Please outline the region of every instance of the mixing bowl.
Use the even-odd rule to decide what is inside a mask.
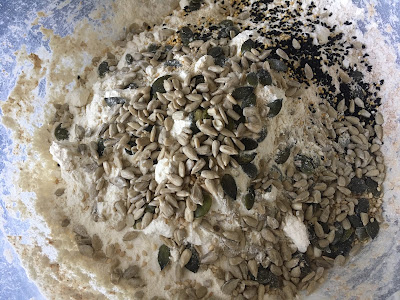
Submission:
[[[400,174],[399,128],[400,114],[400,102],[383,100],[383,111],[386,118],[384,151],[387,168],[387,178],[385,183],[384,212],[387,228],[380,231],[379,237],[365,247],[342,268],[335,268],[324,285],[307,299],[400,299],[400,228],[399,224],[400,214],[400,185],[398,181]],[[17,64],[15,51],[25,46],[28,53],[40,53],[50,56],[51,52],[48,41],[40,31],[40,26],[51,29],[57,34],[63,36],[71,34],[77,22],[87,17],[99,6],[103,7],[101,16],[87,20],[97,25],[104,35],[117,37],[121,35],[123,28],[119,32],[102,25],[102,21],[113,18],[111,0],[98,1],[92,0],[81,1],[77,0],[63,1],[43,0],[29,1],[15,0],[0,3],[0,63],[1,67],[0,84],[0,101],[9,101],[8,97],[17,82],[17,79],[27,65]],[[20,193],[10,180],[16,171],[14,162],[26,159],[27,154],[23,145],[16,153],[10,131],[0,124],[0,205],[0,299],[44,299],[36,285],[28,277],[11,245],[18,240],[28,244],[30,220],[20,220],[20,215],[13,212],[10,202],[5,200],[12,195],[18,194],[29,209],[34,198],[34,194],[26,192]],[[352,0],[368,17],[358,23],[359,27],[366,36],[373,30],[379,30],[386,38],[388,47],[395,49],[396,61],[400,66],[400,6],[398,0],[378,0],[369,2],[361,0]],[[33,126],[41,126],[44,104],[46,100],[46,83],[43,79],[38,85],[35,102],[35,118],[26,121],[26,130],[33,130]],[[151,16],[150,11],[157,1],[138,0],[137,16]],[[42,230],[48,230],[44,224],[39,221],[36,226],[42,226]],[[177,0],[170,0],[172,7],[177,4]],[[397,83],[397,95],[400,95],[400,87]],[[345,4],[347,0],[339,0]]]

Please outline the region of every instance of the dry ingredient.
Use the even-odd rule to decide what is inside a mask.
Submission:
[[[108,57],[96,59],[97,74],[81,74],[77,80],[83,87],[95,75],[99,80],[93,87],[93,95],[85,89],[74,95],[74,101],[56,106],[57,112],[52,121],[54,140],[50,150],[60,167],[66,183],[66,197],[74,197],[88,203],[93,224],[102,222],[120,238],[120,243],[133,242],[121,257],[119,244],[104,244],[100,235],[91,235],[79,224],[72,224],[80,254],[110,265],[110,281],[116,284],[126,283],[141,292],[147,281],[147,265],[140,268],[123,260],[145,239],[158,243],[157,249],[143,250],[171,280],[168,292],[170,298],[199,298],[213,295],[206,285],[195,286],[199,278],[189,273],[212,273],[224,295],[242,299],[262,298],[265,292],[288,300],[301,290],[313,291],[325,278],[326,270],[335,264],[342,265],[353,247],[376,237],[381,221],[381,185],[386,174],[381,151],[383,117],[377,110],[381,100],[378,93],[383,82],[365,82],[363,74],[372,70],[365,47],[353,37],[348,37],[323,21],[330,13],[314,15],[315,4],[305,5],[299,1],[289,4],[275,4],[270,1],[233,2],[222,4],[230,15],[219,20],[202,20],[201,13],[212,7],[212,3],[191,0],[184,8],[185,14],[199,13],[200,25],[187,24],[176,31],[166,27],[151,29],[161,37],[147,45],[130,42],[143,36],[146,26],[131,25],[130,34]],[[180,284],[190,277],[190,285],[183,289]],[[165,291],[152,291],[162,297]]]

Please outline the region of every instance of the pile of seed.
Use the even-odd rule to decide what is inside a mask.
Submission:
[[[176,228],[172,238],[160,236],[163,243],[154,256],[163,272],[175,272],[176,282],[184,281],[184,269],[194,273],[210,269],[218,279],[223,293],[239,299],[262,299],[264,293],[275,294],[290,300],[301,290],[312,291],[326,279],[327,270],[336,264],[343,265],[350,254],[355,254],[363,243],[377,236],[382,218],[381,185],[386,174],[381,150],[383,117],[376,109],[380,102],[377,93],[380,84],[364,82],[363,73],[371,70],[364,55],[360,66],[342,64],[352,49],[362,52],[364,46],[343,40],[343,34],[313,16],[313,4],[306,11],[295,5],[270,6],[269,1],[254,1],[247,11],[242,9],[247,5],[232,0],[229,7],[235,11],[234,18],[200,26],[188,24],[175,32],[165,27],[160,29],[165,36],[163,44],[152,44],[140,52],[127,54],[118,59],[111,52],[97,67],[99,79],[104,81],[117,76],[124,78],[111,87],[125,96],[104,97],[104,105],[109,107],[109,120],[102,127],[90,130],[73,125],[73,116],[69,111],[68,104],[57,106],[54,135],[57,141],[72,140],[71,133],[78,144],[76,151],[79,156],[91,158],[94,164],[84,170],[94,173],[96,180],[89,192],[94,222],[107,222],[107,217],[98,213],[97,204],[103,201],[108,186],[113,185],[123,190],[124,197],[113,205],[120,221],[110,225],[114,231],[128,230],[121,238],[121,242],[131,241],[156,218],[163,218]],[[261,158],[259,147],[272,132],[268,132],[271,123],[280,118],[284,108],[301,99],[304,91],[311,88],[315,89],[317,102],[305,103],[309,111],[304,133],[310,135],[323,154],[305,152],[293,142],[280,142],[277,152]],[[103,246],[98,236],[89,237],[85,229],[74,227],[80,253],[100,261],[111,261],[111,282],[125,281],[136,287],[143,286],[136,265],[122,271],[115,256],[115,245]],[[311,243],[305,253],[300,252],[282,232],[286,215],[295,215],[306,225]],[[213,246],[205,253],[198,247],[186,242],[188,226],[203,228],[213,237]],[[238,49],[229,43],[238,33],[268,21],[268,28],[257,29],[259,34],[269,39],[270,43],[263,44],[250,37]],[[266,102],[256,96],[256,89],[275,85],[284,90],[286,98]],[[323,25],[329,32],[328,43],[315,45],[309,33],[303,33],[302,28],[314,29],[316,24]],[[190,286],[176,291],[194,299],[206,296],[208,287],[201,286],[196,289]],[[169,162],[168,174],[162,182],[156,182],[155,169],[160,160]],[[212,209],[213,203],[227,198],[231,214],[222,216]],[[238,172],[243,172],[250,178],[247,190],[239,190],[235,178]],[[202,73],[180,77],[178,71],[195,64],[199,64]],[[190,125],[175,137],[171,134],[174,123],[188,121]],[[262,198],[275,188],[278,192],[274,206],[267,205]],[[185,12],[190,13],[205,5],[200,1],[191,1]],[[161,65],[165,74],[148,85],[145,80],[154,75]],[[239,223],[238,228],[226,230],[223,223],[227,217]],[[171,252],[175,248],[181,257],[172,267]],[[337,78],[333,78],[322,66],[335,67]],[[139,27],[135,24],[126,39],[138,33]],[[305,25],[295,17],[310,16]],[[123,68],[117,69],[119,60],[123,60]]]

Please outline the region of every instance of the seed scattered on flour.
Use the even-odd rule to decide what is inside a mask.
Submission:
[[[319,44],[315,46],[305,15],[314,13],[310,7],[303,13],[285,4],[279,4],[279,18],[263,31],[263,23],[268,17],[268,10],[263,9],[260,1],[254,1],[251,10],[246,7],[240,15],[241,23],[235,17],[225,19],[217,11],[216,25],[193,25],[181,18],[179,28],[152,28],[153,37],[142,37],[147,26],[133,25],[128,39],[139,43],[137,48],[124,41],[111,53],[95,62],[97,84],[85,108],[89,114],[96,111],[102,115],[95,125],[79,118],[68,105],[58,107],[53,123],[54,141],[50,151],[66,174],[78,173],[83,178],[93,224],[89,227],[75,229],[78,252],[88,257],[118,259],[110,270],[110,281],[116,284],[125,281],[133,287],[140,287],[151,281],[146,273],[168,277],[169,291],[179,293],[175,281],[186,278],[185,271],[200,275],[207,269],[223,281],[220,289],[225,295],[250,299],[275,289],[291,297],[300,290],[312,291],[325,269],[342,264],[355,243],[375,238],[379,231],[381,186],[385,173],[380,147],[383,136],[383,118],[376,105],[362,100],[370,91],[363,90],[363,78],[354,78],[355,61],[353,51],[348,56],[350,68],[341,68],[345,49],[352,49],[356,41],[332,39],[332,46],[318,38]],[[213,3],[191,0],[184,10],[190,16],[192,10],[207,15],[214,9]],[[143,261],[140,276],[137,267],[126,262],[142,244],[155,244],[140,254],[150,260]],[[103,245],[102,234],[90,237],[89,232],[98,230],[99,222],[111,231],[117,246]],[[294,29],[289,39],[282,39],[274,29],[291,25],[304,31],[300,36]],[[185,290],[186,295],[207,295],[208,288],[194,286]],[[314,17],[334,36],[340,32],[319,16]],[[293,25],[288,17],[295,13],[305,24]],[[263,40],[272,38],[276,41],[266,49]],[[70,197],[74,196],[58,189],[54,195]],[[343,89],[351,91],[351,99],[343,99]],[[150,267],[157,260],[159,269]],[[283,280],[289,283],[283,287],[278,284]],[[137,298],[148,296],[137,291]],[[369,72],[367,68],[360,68],[360,72]],[[233,4],[232,11],[239,9]]]

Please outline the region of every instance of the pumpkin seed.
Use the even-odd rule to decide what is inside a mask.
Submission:
[[[249,177],[253,179],[256,178],[258,174],[258,170],[256,166],[252,163],[242,164],[241,166],[243,170]]]
[[[242,44],[241,48],[241,52],[242,54],[246,52],[247,51],[252,51],[250,50],[256,47],[256,45],[254,41],[250,39],[249,39],[247,40]]]
[[[254,87],[249,86],[245,86],[243,87],[239,87],[235,89],[232,93],[232,97],[234,97],[237,101],[243,100],[249,97],[254,91]]]
[[[366,231],[371,238],[374,239],[378,235],[379,231],[379,224],[375,219],[373,222],[369,222],[365,227]]]
[[[208,50],[207,54],[213,57],[214,58],[216,58],[223,55],[223,49],[220,47],[213,47]]]
[[[105,76],[104,75],[108,72],[109,72],[109,67],[108,62],[104,61],[99,65],[98,70],[98,74],[101,78]]]
[[[188,46],[190,42],[192,42],[194,38],[194,36],[193,32],[189,27],[185,26],[186,27],[182,27],[179,34],[182,41],[182,43],[184,46]]]
[[[362,242],[367,240],[369,239],[369,235],[366,230],[366,228],[362,227],[358,227],[360,228],[356,228],[355,233],[355,234],[358,239],[358,240]]]
[[[278,115],[281,110],[282,106],[282,99],[278,99],[266,105],[270,108],[270,109],[267,115],[269,118],[276,117],[274,116]]]
[[[256,152],[251,153],[247,153],[241,152],[237,155],[232,156],[237,162],[240,165],[248,164],[248,163],[252,162],[255,158],[257,154]]]
[[[379,197],[381,195],[381,191],[378,191],[378,183],[369,177],[365,177],[365,183],[367,187],[367,192],[371,193],[374,195],[372,196]]]
[[[359,215],[362,213],[368,213],[369,209],[369,200],[365,198],[360,198],[359,200],[358,198],[358,203],[355,207],[355,212],[358,216]]]
[[[249,85],[253,86],[257,86],[258,84],[258,77],[256,73],[252,72],[248,74],[247,73],[246,79]]]
[[[260,84],[264,85],[264,86],[273,84],[272,83],[272,78],[270,74],[267,70],[261,69],[257,72],[258,79]]]
[[[200,9],[201,7],[202,1],[195,0],[191,0],[189,3],[187,10],[189,12],[196,11]]]
[[[170,59],[172,60],[168,60],[163,64],[166,66],[176,67],[180,67],[183,65],[176,59]]]
[[[162,270],[167,266],[170,261],[170,248],[169,248],[164,244],[161,246],[160,246],[158,254],[158,262],[160,266],[161,270]]]
[[[203,205],[199,205],[198,203],[196,210],[194,212],[194,218],[198,218],[202,217],[207,214],[211,207],[212,203],[212,197],[210,194],[203,192]]]
[[[265,268],[261,265],[258,266],[257,278],[254,278],[251,274],[250,277],[253,281],[254,280],[263,285],[268,285],[272,288],[278,288],[280,284],[279,283],[279,278],[270,271],[269,268]]]
[[[286,64],[282,61],[278,59],[268,59],[269,64],[271,68],[272,69],[281,72],[287,72],[288,70],[288,68]]]
[[[264,141],[267,136],[268,132],[266,127],[263,127],[260,132],[259,134],[259,138],[257,140],[258,143],[260,143]]]
[[[366,192],[368,188],[368,187],[365,182],[364,179],[356,177],[353,177],[347,187],[350,191],[356,195],[360,195]]]
[[[139,86],[135,83],[130,83],[123,89],[137,89],[138,87]]]
[[[254,186],[250,186],[248,189],[247,194],[243,197],[244,204],[247,210],[251,210],[254,204],[255,200],[255,193]]]
[[[258,143],[254,140],[250,138],[243,138],[239,141],[241,141],[245,147],[246,152],[247,151],[256,149],[258,147]]]
[[[295,158],[295,164],[299,171],[308,175],[312,174],[316,168],[316,166],[313,160],[313,159],[310,158],[304,155],[298,154]]]
[[[353,234],[355,230],[354,228],[350,228],[350,229],[344,231],[343,235],[340,241],[341,243],[347,241]]]
[[[156,95],[157,92],[161,93],[165,93],[166,91],[164,87],[164,80],[165,80],[171,77],[171,75],[166,75],[161,77],[160,77],[153,82],[151,89],[151,95]]]
[[[344,233],[344,229],[340,222],[335,222],[335,236],[331,244],[334,245],[336,245],[342,238]]]
[[[214,62],[215,64],[220,66],[224,66],[225,62],[225,58],[223,50],[221,47],[213,47],[207,50],[209,51],[206,53],[214,58]]]
[[[109,98],[104,98],[104,100],[109,107],[111,107],[118,104],[124,104],[126,101],[127,100],[121,97],[107,97]]]
[[[153,53],[155,53],[160,47],[160,45],[152,43],[152,44],[149,45],[147,51]]]
[[[127,55],[126,53],[125,60],[128,65],[131,65],[133,63],[133,59],[134,60],[132,55],[128,53]]]
[[[189,249],[192,253],[191,257],[189,261],[185,266],[185,268],[194,273],[198,273],[197,272],[200,266],[200,259],[199,254],[195,248],[195,247],[190,244],[189,243],[186,247],[186,249]]]
[[[65,128],[61,128],[62,124],[60,123],[56,128],[54,134],[57,140],[67,140],[69,137],[69,131]]]
[[[247,107],[255,106],[256,104],[256,95],[253,93],[252,92],[249,96],[242,100],[242,104],[241,105],[242,109],[246,108]]]
[[[225,174],[221,179],[221,185],[224,191],[224,193],[234,200],[236,200],[237,194],[237,186],[235,181],[233,177],[229,174]]]
[[[97,144],[97,152],[100,158],[101,157],[102,157],[104,153],[105,150],[104,139],[101,138],[101,140],[100,138]]]
[[[156,207],[155,206],[149,205],[147,204],[144,211],[146,213],[150,213],[154,214],[155,212]]]
[[[231,20],[224,20],[220,22],[219,25],[219,26],[224,27],[229,27],[234,25],[233,21]]]
[[[278,164],[284,164],[288,159],[290,155],[291,147],[286,147],[285,149],[278,152],[276,156],[275,161]]]

